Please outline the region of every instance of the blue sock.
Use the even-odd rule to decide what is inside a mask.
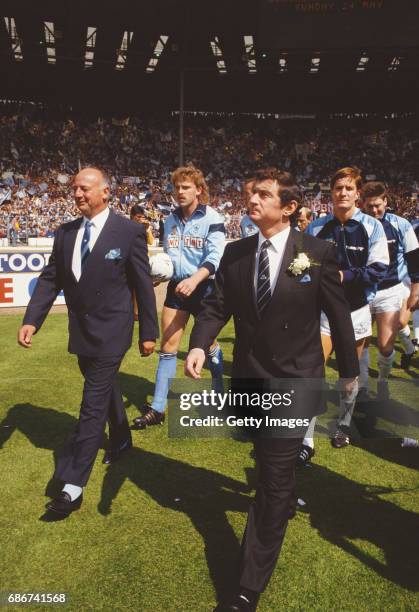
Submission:
[[[214,349],[210,350],[208,354],[208,361],[209,367],[212,377],[212,388],[215,392],[220,393],[224,393],[223,376],[223,354],[220,345],[217,343]]]
[[[169,380],[176,377],[176,369],[177,353],[166,353],[160,352],[158,368],[157,368],[155,388],[154,397],[151,405],[154,410],[163,413],[165,410],[169,389]]]

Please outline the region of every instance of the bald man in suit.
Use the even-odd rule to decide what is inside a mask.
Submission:
[[[132,446],[131,436],[120,391],[117,382],[117,374],[125,352],[131,347],[134,319],[132,296],[133,291],[139,304],[140,351],[143,356],[149,356],[154,350],[158,329],[155,297],[149,269],[145,231],[143,227],[116,214],[108,207],[109,183],[105,174],[98,168],[85,168],[76,175],[73,182],[75,200],[82,217],[59,227],[56,233],[51,258],[39,278],[18,333],[18,343],[25,348],[31,347],[33,335],[39,331],[58,293],[64,290],[69,320],[69,352],[77,355],[79,368],[84,378],[84,387],[78,423],[58,457],[54,477],[65,485],[60,494],[47,505],[48,510],[65,516],[81,507],[84,487],[87,483],[99,449],[102,444],[105,428],[108,421],[110,447],[104,458],[104,463],[111,463]]]

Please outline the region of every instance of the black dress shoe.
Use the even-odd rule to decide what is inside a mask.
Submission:
[[[71,497],[67,492],[61,491],[61,493],[54,499],[46,504],[46,508],[51,511],[55,512],[59,514],[68,515],[72,512],[79,509],[82,503],[83,497],[83,493],[73,501],[71,501]]]
[[[132,441],[133,440],[129,439],[118,448],[106,450],[102,463],[108,465],[114,463],[119,460],[122,454],[126,451],[132,448]]]
[[[145,411],[143,415],[135,418],[133,425],[130,429],[137,430],[142,430],[149,426],[163,424],[165,419],[165,413],[154,410],[151,406],[147,405]]]
[[[215,608],[214,612],[256,612],[257,609],[257,605],[260,595],[259,593],[246,589],[242,589],[237,596],[230,605],[219,605]]]

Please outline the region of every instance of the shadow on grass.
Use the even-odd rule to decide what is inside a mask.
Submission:
[[[394,399],[383,400],[371,399],[372,400],[362,401],[357,403],[353,417],[353,424],[358,432],[359,436],[355,436],[353,441],[356,445],[363,446],[364,441],[372,439],[378,441],[393,439],[398,439],[404,436],[415,438],[419,437],[419,412],[417,408],[413,408],[405,403]],[[384,444],[378,444],[376,448],[383,450],[391,446]],[[379,455],[391,461],[390,457]],[[402,460],[403,450],[399,454]],[[370,445],[371,452],[375,447]]]
[[[126,479],[148,494],[154,501],[162,507],[186,514],[203,540],[207,562],[211,579],[215,588],[218,600],[228,599],[234,594],[230,591],[237,585],[237,566],[239,554],[239,543],[227,518],[226,512],[247,512],[250,504],[249,493],[249,486],[244,483],[207,469],[195,467],[183,462],[155,453],[133,447],[121,461],[108,467],[103,483],[102,496],[98,508],[101,514],[106,515],[111,512],[112,504]],[[150,529],[158,528],[158,519],[150,524]]]
[[[312,464],[312,469],[299,472],[298,481],[299,495],[306,501],[312,527],[326,540],[356,558],[379,575],[409,590],[416,591],[419,587],[419,577],[417,569],[419,565],[419,552],[416,536],[419,526],[419,515],[401,508],[389,501],[381,499],[381,495],[405,490],[359,484],[322,466]],[[377,558],[368,552],[368,543],[379,549],[381,558]]]
[[[17,404],[10,408],[0,425],[0,450],[16,430],[17,430],[27,437],[35,447],[52,450],[55,454],[64,441],[67,435],[73,430],[77,420],[69,414],[52,409],[26,404]]]
[[[351,441],[352,445],[357,447],[382,459],[407,468],[419,470],[419,453],[417,448],[401,448],[401,438],[386,438],[384,437],[380,439],[355,439]],[[419,518],[418,520],[418,530],[419,528]]]
[[[247,513],[250,502],[251,486],[213,471],[192,466],[186,463],[134,447],[124,455],[119,462],[109,466],[104,479],[101,500],[98,507],[100,514],[110,514],[112,504],[125,480],[129,479],[162,507],[182,512],[187,515],[204,542],[209,571],[219,600],[232,596],[231,590],[237,583],[236,569],[239,555],[239,543],[227,518],[226,511]],[[76,419],[71,415],[51,409],[27,404],[18,404],[10,408],[6,416],[0,424],[0,450],[16,430],[20,432],[37,448],[47,449],[54,452],[54,458],[76,423]],[[53,497],[58,493],[57,482],[52,480],[47,485],[46,495]],[[66,517],[46,513],[40,520],[53,521],[62,520]],[[124,375],[124,393],[135,377]]]
[[[147,379],[140,376],[130,374],[120,371],[118,374],[118,381],[122,395],[126,398],[125,407],[132,405],[136,407],[140,411],[141,407],[146,403],[148,396],[152,396],[154,391],[154,384]]]
[[[415,536],[419,525],[418,514],[403,509],[389,501],[384,500],[379,496],[405,490],[363,485],[314,463],[311,469],[301,471],[298,477],[299,495],[306,501],[312,527],[326,540],[354,557],[381,576],[409,590],[419,589],[417,569],[419,565],[419,553]],[[227,512],[247,512],[250,503],[249,494],[251,487],[247,484],[205,468],[199,468],[166,456],[133,447],[119,462],[106,469],[98,511],[104,515],[109,514],[123,484],[127,479],[144,491],[160,506],[186,514],[203,540],[210,574],[219,600],[227,600],[236,582],[236,570],[239,553],[239,543],[226,515]],[[16,430],[24,434],[35,447],[56,451],[77,422],[73,416],[51,409],[25,404],[18,404],[10,408],[7,415],[0,425],[0,449]],[[383,559],[377,558],[368,552],[368,544],[379,550]],[[248,473],[250,482],[253,475]]]
[[[419,412],[417,408],[413,408],[407,404],[395,399],[390,399],[386,400],[374,400],[356,403],[355,411],[355,418],[357,414],[363,414],[368,417],[367,422],[373,428],[378,418],[385,423],[387,422],[397,425],[401,425],[407,428],[414,427],[419,429]],[[374,430],[372,430],[369,437],[380,437],[374,434]],[[394,431],[389,430],[386,435],[394,435]],[[368,435],[368,430],[365,434]]]

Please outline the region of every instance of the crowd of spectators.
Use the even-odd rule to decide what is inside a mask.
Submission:
[[[178,164],[178,118],[174,116],[162,118],[107,119],[60,116],[42,111],[30,112],[8,108],[0,118],[0,237],[8,235],[13,243],[31,236],[53,236],[56,226],[77,216],[72,196],[70,178],[81,166],[94,165],[103,168],[109,175],[111,182],[111,207],[127,215],[132,204],[139,203],[145,208],[157,237],[160,214],[166,214],[174,204],[169,174]],[[229,239],[240,237],[239,219],[244,213],[242,186],[243,178],[258,167],[276,165],[292,172],[303,189],[305,205],[314,210],[328,210],[330,203],[328,183],[331,174],[340,166],[353,165],[360,167],[365,178],[385,181],[389,186],[392,210],[410,219],[417,218],[417,194],[419,190],[419,132],[417,123],[384,122],[373,126],[367,122],[340,121],[319,124],[312,120],[288,121],[250,117],[202,117],[186,116],[184,139],[184,158],[204,170],[210,187],[210,203],[224,215]]]

